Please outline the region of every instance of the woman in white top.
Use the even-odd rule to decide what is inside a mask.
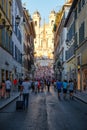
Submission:
[[[9,98],[10,96],[10,95],[12,84],[11,82],[8,78],[5,82],[6,86],[6,97]]]

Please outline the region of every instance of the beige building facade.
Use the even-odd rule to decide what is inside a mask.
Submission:
[[[66,20],[67,30],[67,37],[66,44],[69,45],[68,48],[66,57],[68,69],[67,68],[68,77],[74,79],[76,79],[77,83],[77,89],[81,91],[86,90],[87,88],[87,55],[86,57],[87,53],[87,11],[86,13],[87,8],[87,4],[86,0],[73,0],[70,10],[68,14],[68,16]]]
[[[87,10],[86,12],[87,8],[87,1],[85,0],[78,0],[77,5],[76,3],[75,14],[75,40],[77,44],[76,53],[77,70],[77,77],[78,85],[78,89],[83,90],[85,90],[87,87]]]
[[[68,27],[64,26],[65,21],[67,17],[68,13],[72,3],[72,1],[69,1],[67,2],[63,5],[61,9],[57,14],[54,28],[54,70],[55,78],[58,79],[62,80],[63,81],[64,79],[68,79],[69,71],[70,70],[66,70],[70,68],[69,67],[66,60],[66,52],[68,52],[69,48],[68,49],[66,43],[67,35],[67,31],[70,29],[71,25],[69,25],[70,21],[68,24]],[[70,54],[70,56],[69,59],[71,56]],[[70,42],[70,39],[69,40]],[[69,54],[68,55],[69,57]],[[70,66],[71,68],[71,65]]]
[[[23,8],[23,14],[25,22],[23,30],[24,34],[23,43],[23,47],[22,62],[22,76],[25,77],[27,76],[32,78],[33,76],[33,70],[32,66],[34,66],[34,43],[35,33],[34,24],[32,19],[31,16],[26,8]]]

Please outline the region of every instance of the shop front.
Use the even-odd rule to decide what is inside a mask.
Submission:
[[[77,68],[77,86],[78,90],[82,91],[86,89],[87,83],[87,42],[85,42],[76,50],[76,54]]]
[[[82,67],[82,90],[86,91],[87,89],[87,64],[83,66]]]

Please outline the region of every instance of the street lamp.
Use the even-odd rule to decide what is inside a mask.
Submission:
[[[0,19],[2,20],[2,24],[0,24],[0,29],[2,29],[6,27],[8,30],[10,27],[11,26],[15,26],[11,24],[6,24],[6,23],[5,19]],[[20,21],[20,18],[18,14],[15,19],[16,25],[19,25]]]
[[[67,47],[70,47],[71,44],[68,39],[66,39],[66,43]]]
[[[20,18],[19,15],[17,15],[15,21],[18,26],[20,22]]]

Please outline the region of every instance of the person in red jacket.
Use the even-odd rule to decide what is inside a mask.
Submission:
[[[40,80],[38,80],[38,92],[40,92],[40,87],[41,85]]]
[[[18,88],[17,87],[18,82],[17,79],[14,79],[13,82],[15,92]]]

